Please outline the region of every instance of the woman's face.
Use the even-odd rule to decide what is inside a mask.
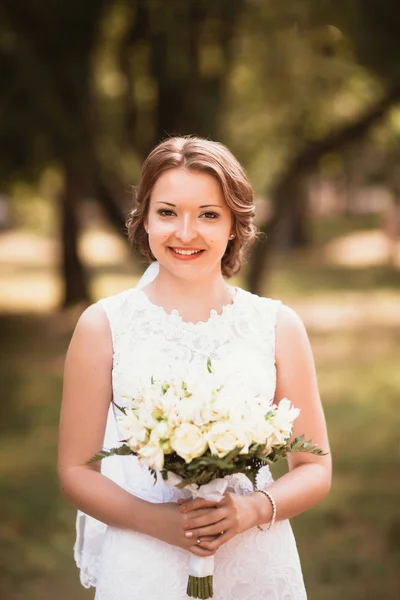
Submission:
[[[145,225],[148,232],[151,251],[162,266],[178,277],[195,279],[221,270],[221,260],[226,250],[233,224],[232,214],[224,199],[219,183],[210,175],[197,171],[178,168],[166,171],[159,177],[152,191],[148,213]]]

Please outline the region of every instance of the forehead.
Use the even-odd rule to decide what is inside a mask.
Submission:
[[[220,204],[222,206],[226,205],[220,185],[216,178],[209,174],[198,171],[181,168],[176,169],[171,169],[161,174],[154,186],[152,191],[151,198],[154,202],[163,201],[171,202],[175,203],[184,201],[203,202]]]

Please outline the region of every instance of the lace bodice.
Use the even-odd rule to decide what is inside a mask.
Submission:
[[[134,388],[135,382],[141,373],[150,371],[154,375],[175,363],[189,364],[192,369],[204,370],[209,357],[217,370],[220,361],[234,373],[240,372],[246,385],[256,393],[273,401],[276,380],[275,367],[275,322],[280,302],[256,296],[237,287],[232,304],[225,306],[221,314],[213,310],[206,322],[193,323],[184,321],[177,311],[169,313],[149,300],[145,292],[139,289],[130,290],[101,301],[110,323],[114,351],[112,375],[114,402],[120,406],[125,404],[124,395]],[[172,501],[185,496],[185,491],[167,487],[161,478],[155,483],[147,468],[142,468],[135,457],[125,457],[121,462],[124,473],[123,487],[138,496],[154,502]],[[250,490],[248,478],[236,474],[232,481],[232,486]]]
[[[276,379],[275,372],[275,323],[280,302],[265,298],[261,298],[237,287],[232,304],[224,307],[222,314],[212,311],[208,320],[204,322],[193,323],[184,321],[176,310],[169,314],[162,308],[151,303],[145,292],[139,289],[130,290],[100,301],[109,319],[113,342],[114,353],[113,368],[113,392],[115,401],[120,400],[128,386],[132,385],[132,378],[151,364],[155,371],[162,365],[176,361],[190,364],[195,369],[203,369],[208,357],[214,362],[227,361],[233,370],[239,369],[251,387],[256,387],[259,393],[267,395],[271,402],[274,396]]]
[[[157,371],[173,366],[174,362],[183,363],[193,369],[204,371],[208,358],[218,370],[218,364],[242,377],[244,384],[256,394],[273,401],[276,383],[275,356],[275,328],[280,302],[254,295],[239,288],[235,292],[232,304],[225,306],[221,314],[212,311],[207,321],[195,323],[185,322],[176,310],[170,314],[151,302],[144,291],[136,288],[99,301],[109,321],[113,344],[113,364],[112,379],[114,402],[120,406],[126,403],[124,395],[134,388],[137,379],[143,371],[157,375]],[[114,556],[119,561],[126,555],[138,557],[144,549],[164,555],[162,567],[169,571],[180,568],[184,580],[187,576],[181,550],[133,532],[120,532],[108,527],[103,554],[102,573]],[[142,468],[136,457],[118,457],[118,463],[113,470],[114,476],[118,471],[118,482],[125,490],[151,502],[170,502],[186,495],[186,491],[167,487],[161,477],[155,482],[147,468]],[[88,520],[78,518],[78,537],[75,549],[75,557],[81,569],[81,581],[85,586],[96,585],[98,568],[100,539],[107,527],[99,523],[82,533],[79,528],[87,526]],[[119,599],[131,597],[132,586],[138,575],[124,573],[127,584],[115,592],[114,574],[104,575],[95,599]],[[229,477],[229,487],[237,493],[244,494],[252,490],[251,482],[243,475],[237,474]],[[281,529],[278,537],[290,546],[296,573],[300,570],[289,524]],[[257,483],[259,487],[266,487],[272,480],[268,466],[258,472]],[[144,581],[143,595],[138,597],[153,597],[150,588],[151,574],[148,582]],[[284,589],[292,589],[291,579],[286,576]],[[302,586],[301,570],[295,584]],[[181,598],[175,588],[170,598]],[[229,591],[228,598],[240,598]],[[103,461],[106,475],[107,461]],[[292,598],[306,597],[299,594]]]

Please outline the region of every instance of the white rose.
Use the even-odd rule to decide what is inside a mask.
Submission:
[[[235,448],[242,447],[242,453],[246,453],[248,450],[248,438],[243,424],[228,420],[213,423],[210,428],[208,434],[208,444],[213,455],[220,457],[224,457]]]
[[[190,423],[184,423],[175,429],[171,439],[171,446],[176,453],[188,463],[190,463],[192,459],[201,456],[207,450],[207,440],[205,435],[199,427]]]

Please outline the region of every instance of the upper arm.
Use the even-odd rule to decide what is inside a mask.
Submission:
[[[322,448],[324,452],[329,453],[329,445],[324,414],[319,393],[313,355],[306,330],[300,318],[293,310],[286,306],[282,306],[279,311],[276,329],[276,355],[277,383],[275,397],[276,404],[284,397],[289,399],[295,407],[300,409],[300,414],[294,423],[293,432],[294,437],[304,434],[306,440],[312,439],[313,443]],[[288,455],[290,469],[306,462],[317,462],[331,469],[331,459],[329,454],[323,457],[305,453],[293,453]]]
[[[83,465],[98,451],[102,448],[108,410],[112,395],[112,386],[111,379],[113,352],[110,327],[104,311],[100,305],[96,304],[89,307],[81,316],[74,331],[66,356],[63,385],[63,394],[60,421],[58,466],[60,477],[67,468]]]

